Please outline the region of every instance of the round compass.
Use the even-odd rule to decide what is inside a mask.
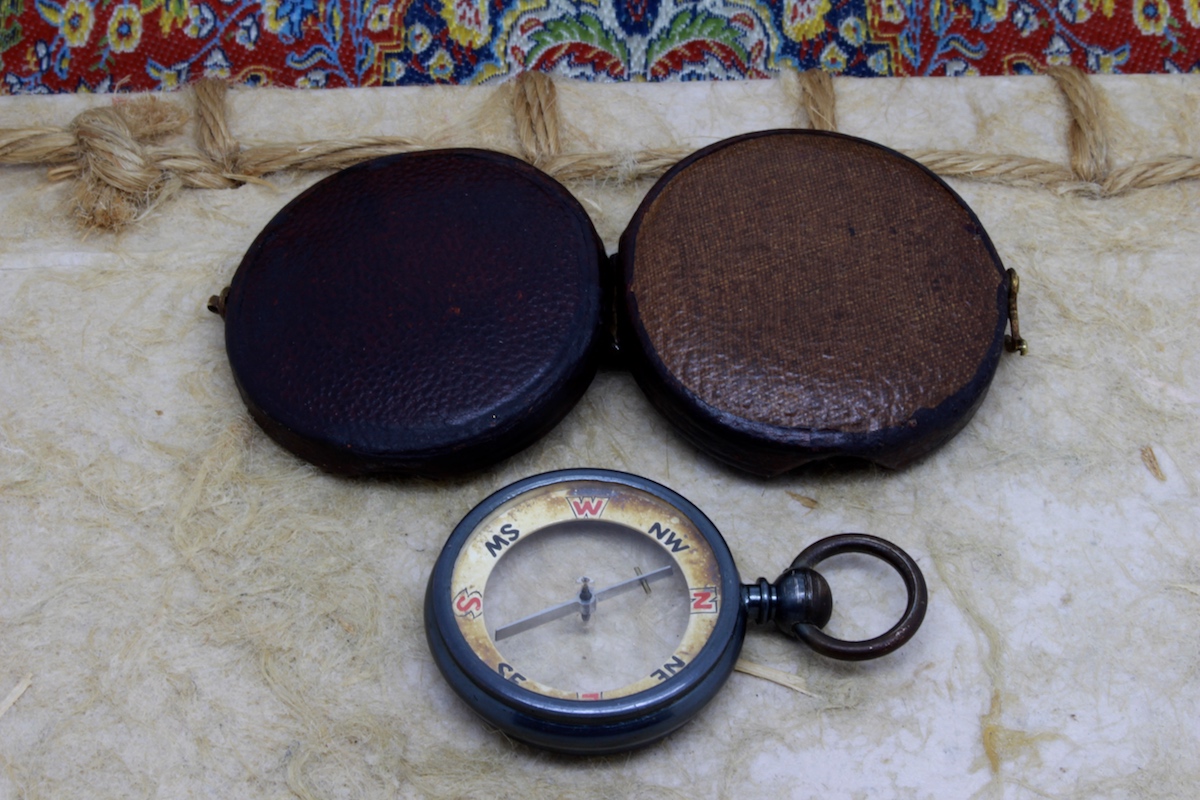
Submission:
[[[824,539],[805,550],[775,583],[742,584],[727,546],[715,526],[687,499],[645,478],[607,470],[572,469],[530,477],[498,491],[474,508],[454,530],[438,559],[428,585],[425,604],[426,631],[433,657],[453,689],[484,719],[515,738],[554,751],[584,754],[615,753],[655,741],[686,722],[713,697],[735,667],[748,621],[770,622],[830,657],[861,661],[891,652],[911,638],[923,619],[928,597],[920,570],[908,555],[887,541],[863,534],[845,534]],[[831,615],[832,601],[827,582],[811,568],[824,559],[843,552],[867,553],[888,562],[903,577],[909,597],[902,619],[880,637],[856,642],[837,640],[820,631]]]

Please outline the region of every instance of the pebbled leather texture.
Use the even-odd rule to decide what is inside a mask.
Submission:
[[[324,469],[340,473],[408,473],[436,475],[476,469],[509,456],[551,429],[578,400],[594,375],[601,308],[600,271],[604,248],[583,208],[562,186],[524,162],[484,150],[423,151],[374,160],[330,176],[296,198],[267,225],[248,251],[234,277],[225,306],[227,352],[240,391],[255,420],[282,445]]]
[[[767,131],[722,141],[684,160],[659,181],[644,200],[621,240],[620,259],[624,283],[622,349],[633,351],[633,369],[647,395],[697,445],[724,460],[759,474],[776,474],[817,458],[852,456],[898,467],[942,443],[962,427],[982,400],[1001,353],[1007,316],[1008,280],[999,258],[974,213],[939,179],[913,160],[875,144],[839,134],[811,131]]]

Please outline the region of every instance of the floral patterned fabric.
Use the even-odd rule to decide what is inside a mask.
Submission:
[[[245,84],[311,87],[486,82],[532,68],[593,80],[719,79],[767,76],[786,68],[821,69],[854,76],[987,75],[1034,73],[1054,64],[1072,64],[1094,73],[1200,72],[1200,0],[0,0],[0,92],[21,93],[171,89],[206,75]]]

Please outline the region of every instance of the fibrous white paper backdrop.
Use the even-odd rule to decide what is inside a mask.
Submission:
[[[1022,280],[1021,322],[1031,355],[1004,358],[987,401],[962,435],[905,471],[814,469],[764,482],[717,465],[682,442],[623,372],[601,373],[577,408],[544,441],[486,473],[448,481],[339,479],[322,474],[278,448],[248,420],[224,360],[222,323],[204,304],[229,281],[247,245],[277,210],[319,176],[281,176],[232,191],[185,191],[123,234],[80,233],[66,209],[67,188],[29,167],[0,172],[0,694],[28,686],[0,716],[0,797],[464,797],[788,796],[859,797],[1189,797],[1199,781],[1200,529],[1198,522],[1200,375],[1200,184],[1182,183],[1101,200],[963,181],[953,182]],[[767,630],[749,632],[744,658],[798,676],[805,691],[739,673],[693,722],[661,743],[622,757],[583,759],[544,755],[488,730],[449,689],[430,660],[420,620],[426,577],[454,523],[495,488],[535,472],[574,465],[630,470],[667,484],[696,502],[725,534],[745,579],[774,578],[808,542],[839,531],[866,531],[894,540],[917,558],[932,590],[929,614],[917,638],[893,656],[860,665],[830,662]],[[1047,78],[837,82],[839,129],[903,149],[959,149],[1067,160],[1065,106]],[[394,134],[439,137],[448,144],[513,146],[511,125],[489,90],[235,91],[230,121],[243,143]],[[778,83],[558,86],[570,150],[702,145],[743,131],[806,124]],[[1188,76],[1100,80],[1116,164],[1172,153],[1200,154],[1200,83]],[[849,556],[828,566],[837,606],[830,630],[851,637],[881,631],[903,606],[903,586],[887,567]],[[572,185],[611,248],[648,185]],[[61,124],[102,97],[2,98],[0,127]]]

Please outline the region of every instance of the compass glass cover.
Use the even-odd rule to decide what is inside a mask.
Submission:
[[[664,500],[634,488],[593,481],[569,481],[525,493],[499,506],[475,528],[456,558],[449,597],[460,632],[476,656],[505,679],[545,696],[567,699],[598,700],[625,696],[657,686],[682,671],[698,654],[715,629],[722,601],[720,573],[710,545],[687,517]]]

